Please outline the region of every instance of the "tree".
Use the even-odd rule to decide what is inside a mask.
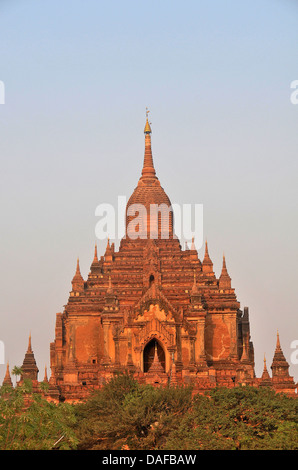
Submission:
[[[30,380],[26,379],[22,384],[13,389],[10,387],[1,386],[0,391],[0,450],[48,450],[53,448],[68,449],[76,449],[77,439],[73,429],[75,420],[74,407],[68,404],[58,404],[50,403],[44,399],[37,393],[32,393],[32,385]]]
[[[13,366],[15,367],[12,370],[12,374],[16,376],[16,381],[17,379],[17,377],[22,375],[23,372],[21,367],[17,366]]]
[[[261,389],[250,387],[236,387],[232,389],[222,388],[213,390],[208,396],[195,396],[192,412],[182,420],[178,429],[173,431],[169,436],[167,443],[168,449],[176,445],[180,449],[239,449],[252,450],[256,449],[273,450],[298,449],[298,401],[283,394],[278,394],[269,389]]]
[[[118,449],[143,450],[257,450],[298,450],[298,400],[265,388],[242,387],[214,389],[204,395],[194,394],[191,387],[156,387],[139,384],[127,373],[114,378],[93,394],[84,402],[78,405],[72,405],[65,403],[50,403],[42,397],[42,393],[33,393],[32,382],[28,379],[20,382],[16,388],[5,386],[0,387],[0,450],[9,449],[17,450],[80,449],[97,449],[114,450]],[[48,384],[43,384],[45,389]]]
[[[202,449],[207,450],[266,449],[298,449],[298,400],[268,389],[248,387],[222,388],[215,389],[204,395],[192,395],[192,389],[187,387],[154,387],[138,384],[129,377],[118,377],[105,385],[102,390],[98,391],[85,403],[76,407],[76,432],[79,440],[78,449],[85,449],[178,450],[193,450]]]
[[[77,433],[80,440],[78,449],[120,449],[124,448],[135,449],[148,449],[161,448],[171,428],[177,425],[183,415],[191,405],[191,388],[175,387],[158,388],[146,385],[140,385],[128,376],[119,376],[108,383],[89,400],[84,404],[77,407]]]

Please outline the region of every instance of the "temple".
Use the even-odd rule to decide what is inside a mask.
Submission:
[[[82,277],[78,259],[69,298],[63,312],[56,314],[55,338],[50,347],[51,375],[48,381],[46,372],[44,381],[49,382],[47,397],[52,400],[73,402],[86,398],[91,391],[99,388],[119,372],[129,373],[141,383],[165,386],[191,384],[196,392],[200,393],[218,386],[231,387],[239,385],[267,386],[294,396],[297,385],[289,374],[289,366],[282,352],[278,336],[271,377],[264,361],[264,371],[261,378],[255,377],[254,364],[254,349],[250,334],[249,312],[247,307],[241,309],[231,282],[224,256],[220,276],[216,277],[206,241],[204,258],[200,260],[193,240],[190,248],[183,249],[175,233],[173,213],[170,200],[161,185],[154,167],[151,143],[151,128],[147,115],[145,130],[145,151],[142,171],[137,185],[128,201],[126,211],[126,231],[117,252],[113,243],[107,242],[105,253],[99,258],[96,245],[87,280]],[[36,384],[38,371],[35,361],[30,338],[22,369],[22,380],[26,377],[33,379]],[[151,207],[160,208],[152,218]],[[9,371],[4,380],[9,384]],[[139,208],[137,218],[135,207]]]

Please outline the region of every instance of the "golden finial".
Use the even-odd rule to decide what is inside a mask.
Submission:
[[[152,130],[151,132],[151,128],[148,120],[148,115],[150,111],[149,112],[148,108],[146,108],[146,123],[144,131],[145,134],[151,134]]]

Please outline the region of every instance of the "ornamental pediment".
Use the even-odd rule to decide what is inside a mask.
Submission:
[[[137,303],[133,309],[134,313],[134,318],[138,318],[142,317],[145,311],[150,311],[151,306],[159,306],[159,311],[163,311],[165,316],[164,320],[160,321],[169,321],[170,318],[174,321],[180,322],[182,319],[180,314],[165,296],[159,289],[156,285],[151,286]]]

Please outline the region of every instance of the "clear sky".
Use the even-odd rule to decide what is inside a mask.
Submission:
[[[270,367],[275,347],[277,331],[292,374],[298,382],[298,365],[291,364],[291,342],[298,339],[297,305],[298,223],[297,217],[298,201],[298,106],[291,102],[291,82],[298,79],[298,4],[296,0],[212,0],[107,1],[49,0],[0,0],[0,80],[5,84],[5,104],[0,104],[1,211],[0,228],[0,339],[5,345],[5,359],[12,366],[22,364],[31,330],[33,348],[42,380],[45,364],[49,368],[49,343],[54,340],[55,316],[67,302],[78,255],[82,274],[86,279],[93,256],[97,205],[104,202],[116,204],[118,195],[130,196],[140,175],[144,150],[145,107],[151,110],[153,156],[157,174],[172,203],[204,204],[204,235],[207,239],[216,274],[220,274],[223,251],[241,307],[250,306],[251,340],[254,344],[257,376],[262,373],[264,352]],[[5,374],[5,365],[0,365],[0,382]],[[105,243],[98,242],[99,251],[102,255]]]

